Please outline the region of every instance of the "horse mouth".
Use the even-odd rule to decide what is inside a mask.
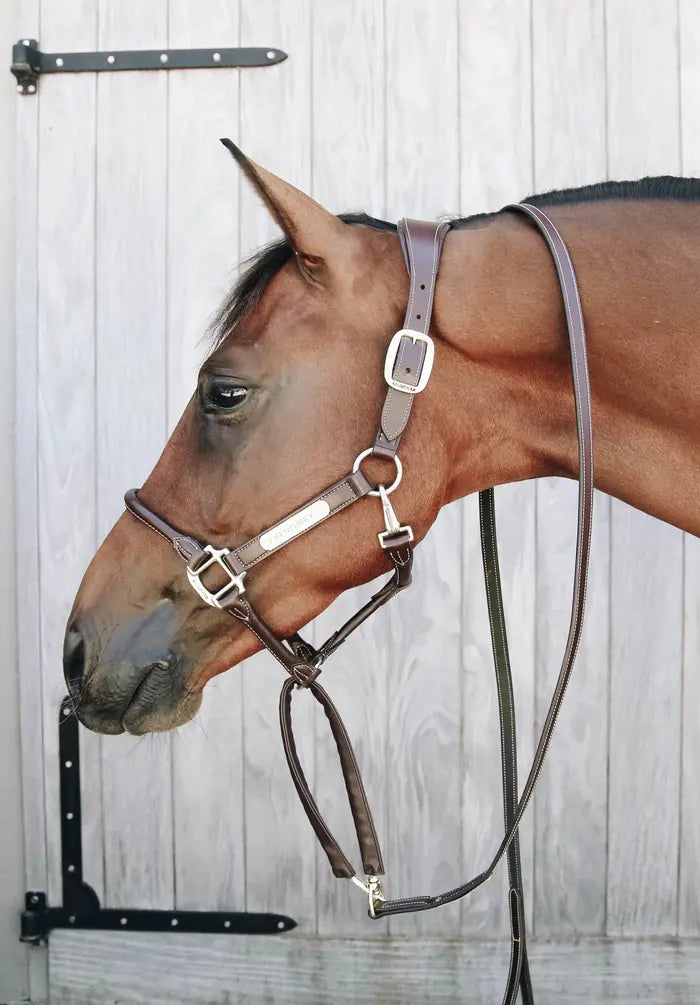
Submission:
[[[85,695],[75,711],[81,723],[94,732],[115,735],[123,733],[140,736],[150,732],[166,731],[189,721],[196,713],[201,703],[201,692],[190,692],[183,685],[183,676],[170,661],[158,660],[148,665],[126,701],[107,701],[100,695],[91,696]]]

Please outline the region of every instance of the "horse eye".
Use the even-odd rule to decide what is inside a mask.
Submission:
[[[221,382],[215,382],[208,389],[205,398],[205,402],[207,410],[219,412],[230,412],[244,403],[248,395],[248,389],[237,385]]]

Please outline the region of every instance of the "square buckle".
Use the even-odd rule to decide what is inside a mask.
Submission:
[[[430,377],[434,359],[434,345],[430,336],[421,332],[409,329],[401,329],[395,333],[390,342],[386,355],[384,367],[384,377],[387,384],[394,389],[411,394],[416,394],[424,390]],[[409,338],[414,342],[424,342],[426,350],[418,383],[414,386],[394,378],[394,370],[403,337]]]
[[[210,606],[221,609],[221,599],[232,589],[237,589],[239,596],[245,592],[244,580],[245,571],[236,575],[222,559],[230,553],[228,548],[217,549],[210,545],[206,545],[202,550],[210,557],[200,562],[193,568],[189,563],[186,568],[187,577],[190,584],[202,600]],[[201,575],[214,564],[218,565],[228,576],[229,582],[213,594],[201,581]]]

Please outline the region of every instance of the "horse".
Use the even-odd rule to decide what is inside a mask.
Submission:
[[[254,255],[212,325],[213,345],[199,373],[196,389],[138,498],[186,532],[223,548],[257,534],[345,472],[362,447],[372,441],[382,390],[382,365],[391,333],[399,328],[409,289],[395,226],[362,214],[334,216],[310,197],[232,148],[238,164],[283,232],[282,238]],[[596,457],[596,487],[686,531],[700,535],[697,487],[700,476],[700,356],[696,350],[699,324],[692,291],[700,262],[700,180],[660,177],[545,193],[528,201],[549,211],[564,235],[577,269],[588,338]],[[401,446],[404,478],[392,499],[420,543],[443,505],[466,495],[507,482],[547,476],[578,476],[573,398],[563,308],[551,261],[539,234],[515,214],[493,213],[453,221],[444,243],[431,330],[436,346],[431,383],[420,396]],[[261,645],[242,625],[204,604],[184,579],[178,557],[126,511],[100,546],[79,587],[66,629],[63,671],[81,723],[96,732],[140,734],[174,728],[196,715],[206,682],[252,655]],[[291,637],[346,589],[367,582],[389,567],[387,556],[376,548],[377,508],[368,502],[348,509],[274,555],[249,578],[248,593],[280,636]],[[385,480],[388,461],[372,457],[362,466],[370,479]]]

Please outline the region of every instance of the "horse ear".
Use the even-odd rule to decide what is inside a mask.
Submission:
[[[316,279],[320,269],[325,268],[334,271],[347,267],[348,252],[356,245],[356,234],[352,233],[353,229],[323,207],[309,196],[248,158],[229,138],[222,138],[221,143],[229,150],[291,244],[303,275],[308,279]]]

